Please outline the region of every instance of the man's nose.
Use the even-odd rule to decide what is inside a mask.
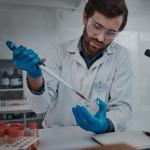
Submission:
[[[102,31],[96,36],[98,37],[96,37],[99,42],[103,42],[105,39],[105,33],[106,32]]]

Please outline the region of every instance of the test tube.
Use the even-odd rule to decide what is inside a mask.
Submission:
[[[13,144],[17,141],[17,137],[18,138],[20,133],[18,132],[20,132],[18,128],[16,127],[10,127],[8,130],[8,144]]]
[[[38,128],[38,126],[36,122],[31,122],[33,123],[30,123],[29,127],[31,130],[31,136],[33,136],[35,138],[39,137]],[[38,149],[39,141],[37,141],[37,142],[31,145],[31,150],[37,150]]]
[[[6,128],[4,127],[0,127],[0,146],[2,146],[5,142],[5,140],[4,140]]]
[[[20,137],[24,136],[24,124],[22,123],[11,123],[10,126],[13,127],[17,128],[20,132],[19,131],[20,135],[19,134]]]
[[[40,136],[38,134],[38,126],[36,122],[33,122],[29,124],[29,128],[31,129],[31,136],[36,137]]]
[[[0,129],[2,129],[1,132],[1,141],[3,144],[7,143],[7,124],[3,122],[0,122]],[[3,134],[3,138],[2,136]],[[4,133],[4,131],[5,131],[5,132]]]
[[[23,123],[18,123],[18,127],[20,130],[20,137],[23,137],[24,135],[24,128],[25,128]]]
[[[6,123],[0,121],[0,127],[5,126],[6,126]]]

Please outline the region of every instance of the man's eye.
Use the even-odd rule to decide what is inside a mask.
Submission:
[[[112,31],[107,31],[106,34],[110,36],[112,36],[116,35],[116,33]]]
[[[99,25],[95,24],[94,23],[94,28],[98,30],[100,27]]]

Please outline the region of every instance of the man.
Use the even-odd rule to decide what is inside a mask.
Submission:
[[[131,99],[132,83],[132,72],[128,53],[126,49],[113,41],[117,34],[124,29],[127,21],[128,12],[124,0],[89,0],[85,7],[83,15],[83,23],[85,27],[82,36],[78,39],[61,44],[51,51],[49,53],[49,58],[46,63],[46,65],[67,82],[80,92],[91,101],[97,100],[98,104],[86,106],[83,100],[52,77],[47,75],[38,68],[37,65],[40,61],[39,57],[33,50],[20,46],[14,49],[13,56],[13,61],[19,68],[27,71],[27,81],[26,96],[32,109],[37,113],[46,113],[46,116],[43,122],[43,127],[52,127],[56,125],[63,126],[78,125],[85,130],[97,133],[101,133],[124,130],[131,117],[132,111]],[[7,46],[11,49],[11,44]]]

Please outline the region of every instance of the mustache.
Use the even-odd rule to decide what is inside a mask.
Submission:
[[[98,45],[106,45],[104,43],[99,41],[96,39],[91,38],[91,42],[92,41]]]

